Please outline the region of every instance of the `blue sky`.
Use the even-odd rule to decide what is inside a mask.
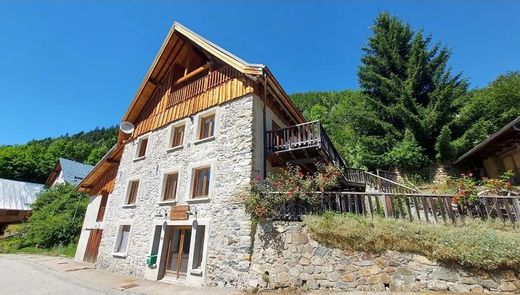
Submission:
[[[17,144],[38,139],[118,124],[174,20],[179,22],[246,60],[268,65],[288,93],[316,90],[358,89],[357,74],[362,48],[366,43],[373,20],[379,12],[386,10],[411,23],[413,27],[433,34],[434,40],[441,41],[453,50],[451,65],[455,71],[461,71],[474,88],[484,86],[500,74],[520,69],[520,1],[275,1],[160,1],[58,1],[36,2],[4,0],[0,2],[0,123],[0,144]]]

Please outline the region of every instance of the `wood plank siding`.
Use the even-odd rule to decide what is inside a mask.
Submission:
[[[111,168],[108,169],[105,173],[100,176],[98,180],[94,183],[92,189],[91,187],[90,194],[93,195],[99,195],[103,193],[112,193],[114,187],[118,169],[118,165],[113,164]]]
[[[98,195],[103,191],[112,192],[121,156],[126,143],[140,136],[181,119],[192,116],[201,111],[230,101],[254,92],[265,101],[267,106],[288,125],[301,123],[305,120],[270,71],[263,64],[252,64],[244,61],[207,40],[181,25],[176,23],[169,32],[157,55],[139,87],[129,107],[121,120],[130,122],[136,127],[130,136],[120,132],[117,143],[86,177],[80,184],[78,190],[87,191],[93,195]]]
[[[134,123],[136,127],[132,136],[134,138],[166,125],[174,121],[193,115],[201,111],[253,92],[254,92],[254,83],[229,66],[225,66],[204,76],[174,91],[171,91],[173,87],[168,83],[158,86]],[[174,75],[174,71],[172,71],[166,81],[170,81],[169,77]]]

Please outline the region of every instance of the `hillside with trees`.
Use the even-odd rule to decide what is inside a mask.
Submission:
[[[451,50],[440,43],[432,43],[432,36],[425,36],[422,31],[413,31],[410,25],[387,13],[382,13],[376,19],[359,67],[358,78],[361,89],[336,92],[312,92],[293,94],[292,99],[307,119],[321,121],[339,150],[351,166],[372,169],[389,169],[396,168],[406,171],[414,171],[439,162],[447,162],[462,154],[510,121],[520,115],[520,72],[508,73],[500,76],[484,88],[468,90],[468,81],[459,73],[453,74],[449,66]]]
[[[108,128],[97,128],[91,131],[78,133],[73,135],[66,135],[55,138],[48,138],[40,140],[34,140],[22,145],[8,145],[0,146],[0,178],[40,183],[43,183],[54,168],[59,157],[61,157],[80,162],[93,165],[97,163],[101,158],[116,142],[117,130],[116,126]]]
[[[501,75],[485,87],[478,89],[468,89],[468,78],[463,77],[461,73],[453,73],[449,65],[451,50],[439,42],[433,42],[433,36],[412,29],[411,25],[387,13],[381,13],[374,22],[372,33],[365,46],[358,70],[359,90],[347,90],[335,92],[306,92],[291,95],[292,99],[308,120],[320,120],[338,149],[351,167],[389,169],[397,168],[405,172],[413,172],[440,162],[448,162],[459,156],[515,118],[520,115],[520,72],[512,72]],[[88,164],[95,164],[115,142],[117,132],[116,127],[98,129],[77,134],[31,141],[25,145],[0,146],[0,178],[37,182],[42,183],[52,170],[59,156]]]

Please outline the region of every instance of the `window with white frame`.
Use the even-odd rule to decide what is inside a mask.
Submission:
[[[126,253],[128,249],[128,245],[130,236],[130,225],[121,225],[119,229],[118,237],[116,243],[114,251],[115,253],[122,254]]]
[[[172,172],[164,175],[162,194],[161,199],[163,202],[172,201],[176,200],[176,195],[178,184],[178,172]]]
[[[144,138],[139,139],[136,153],[136,158],[142,158],[146,156],[146,152],[148,143],[148,138],[146,137],[142,137]]]
[[[199,129],[198,140],[213,137],[215,133],[215,113],[213,113],[205,116],[201,116],[199,124]]]
[[[133,180],[129,182],[127,190],[127,193],[125,205],[134,205],[136,202],[138,194],[139,184],[139,180]]]
[[[211,171],[211,167],[207,166],[209,167],[204,167],[193,169],[192,196],[193,199],[200,198],[209,198],[210,183]]]
[[[184,123],[183,125],[173,126],[172,129],[170,144],[171,149],[172,148],[182,146],[184,142],[185,127]]]

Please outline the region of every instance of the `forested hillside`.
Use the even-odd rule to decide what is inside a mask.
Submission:
[[[55,138],[48,138],[40,140],[34,140],[22,145],[14,145],[0,146],[0,178],[4,178],[25,181],[40,183],[44,182],[49,174],[54,168],[59,157],[61,157],[80,162],[93,165],[115,144],[117,133],[117,127],[109,128],[97,128],[91,131],[78,133],[73,135],[66,135]]]
[[[386,169],[395,168],[412,172],[438,162],[448,162],[467,151],[474,145],[520,115],[520,72],[508,73],[500,76],[485,88],[468,90],[468,81],[459,73],[452,73],[449,63],[451,52],[449,48],[439,43],[432,43],[432,36],[425,36],[422,31],[413,31],[410,25],[387,13],[382,13],[376,19],[362,57],[358,75],[361,90],[357,91],[348,90],[339,92],[311,92],[292,95],[292,99],[308,120],[321,120],[337,147],[351,166],[373,169],[380,168]]]
[[[510,121],[520,115],[520,72],[504,73],[487,86],[479,89],[468,89],[469,80],[460,73],[453,73],[449,65],[451,50],[445,45],[433,42],[433,37],[421,31],[414,31],[409,24],[387,13],[382,13],[375,19],[371,34],[364,49],[358,70],[359,90],[348,90],[336,92],[310,92],[294,94],[290,96],[308,120],[320,120],[339,150],[350,166],[372,169],[386,169],[397,168],[405,172],[412,172],[439,162],[449,162],[465,152]],[[32,141],[24,145],[0,146],[0,178],[37,182],[43,182],[54,166],[58,156],[94,165],[116,141],[116,127],[72,135]]]

